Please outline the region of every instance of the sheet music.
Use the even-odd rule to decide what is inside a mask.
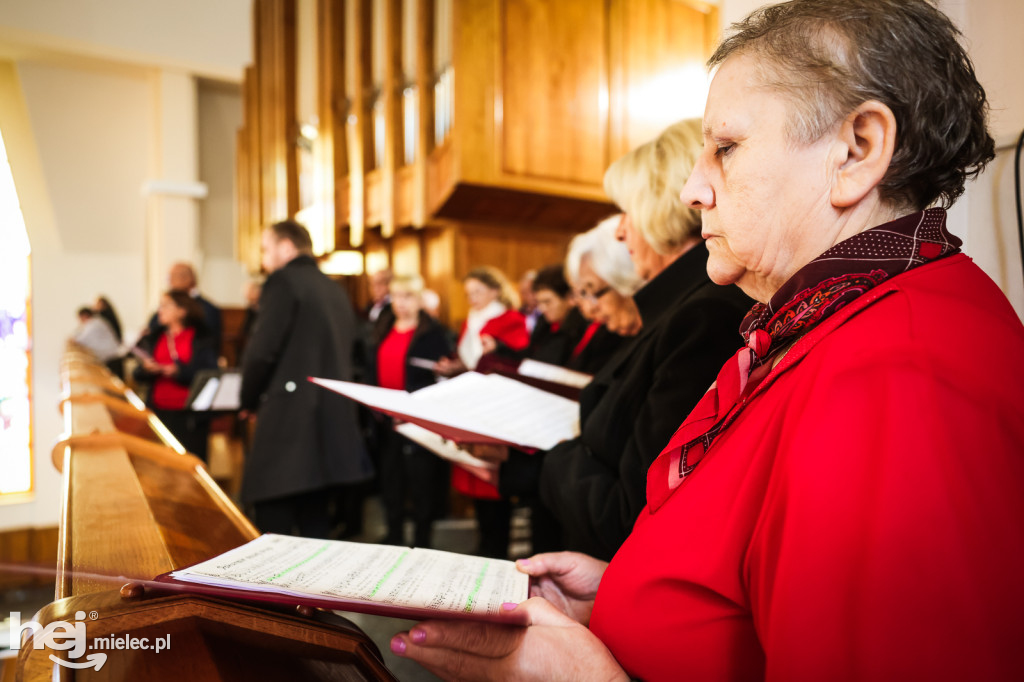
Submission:
[[[234,588],[245,591],[277,592],[291,595],[325,597],[402,606],[474,613],[498,613],[503,602],[521,602],[528,598],[529,576],[517,571],[513,562],[433,550],[284,536],[267,534],[210,560],[172,573],[177,580]]]
[[[423,358],[412,357],[408,359],[408,363],[413,366],[416,367],[429,370],[433,370],[434,367],[437,361]]]
[[[242,380],[241,374],[236,372],[226,372],[220,376],[220,387],[213,400],[212,405],[212,410],[237,410],[241,407],[240,395]]]
[[[444,459],[457,463],[489,469],[497,469],[499,464],[474,457],[471,453],[439,435],[415,424],[406,422],[395,426],[395,431],[412,441],[433,452]]]
[[[216,377],[211,377],[203,387],[192,402],[191,409],[195,411],[205,411],[210,409],[221,381]]]
[[[520,375],[552,382],[577,388],[583,388],[593,380],[593,376],[588,374],[564,368],[559,366],[530,359],[522,360],[517,370]]]
[[[311,378],[313,382],[368,405],[489,437],[522,447],[546,450],[579,434],[579,406],[576,402],[496,374],[488,375],[468,372],[447,381],[436,384],[412,393],[334,380]]]

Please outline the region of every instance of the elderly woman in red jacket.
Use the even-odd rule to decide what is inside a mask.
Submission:
[[[1024,515],[1024,363],[1024,327],[998,287],[960,250],[960,241],[945,228],[946,210],[993,156],[994,143],[986,129],[987,99],[951,21],[925,0],[795,0],[759,10],[737,25],[710,60],[717,68],[704,116],[704,150],[681,195],[703,212],[709,272],[716,283],[736,283],[757,300],[741,327],[744,343],[647,472],[647,505],[610,565],[572,553],[535,556],[521,567],[535,577],[535,598],[508,610],[530,626],[424,623],[393,639],[392,648],[443,676],[463,679],[916,680],[1019,679],[1024,666],[1024,544],[1021,540]]]

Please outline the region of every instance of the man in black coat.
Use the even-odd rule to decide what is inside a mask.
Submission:
[[[243,504],[252,505],[255,524],[263,531],[325,538],[329,532],[328,503],[340,485],[358,483],[371,478],[373,470],[357,426],[354,402],[309,383],[308,376],[345,380],[352,379],[352,345],[358,326],[352,306],[343,289],[320,272],[312,255],[311,239],[304,226],[285,220],[265,230],[262,237],[263,265],[268,274],[259,301],[260,314],[242,359],[242,410],[259,412],[252,448],[246,460],[241,496]]]

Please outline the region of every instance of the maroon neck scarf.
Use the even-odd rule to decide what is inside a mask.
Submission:
[[[958,253],[961,241],[945,229],[945,210],[928,209],[862,232],[830,248],[801,269],[781,287],[767,304],[757,303],[742,321],[740,331],[746,343],[721,369],[715,382],[679,428],[647,473],[647,499],[651,511],[656,510],[699,463],[718,435],[737,417],[745,404],[739,399],[754,389],[768,374],[778,353],[855,299],[890,278],[929,262]]]

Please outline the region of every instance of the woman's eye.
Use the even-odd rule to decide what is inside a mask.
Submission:
[[[732,150],[736,146],[732,143],[724,143],[726,144],[721,144],[716,147],[715,156],[717,158],[728,155]]]

